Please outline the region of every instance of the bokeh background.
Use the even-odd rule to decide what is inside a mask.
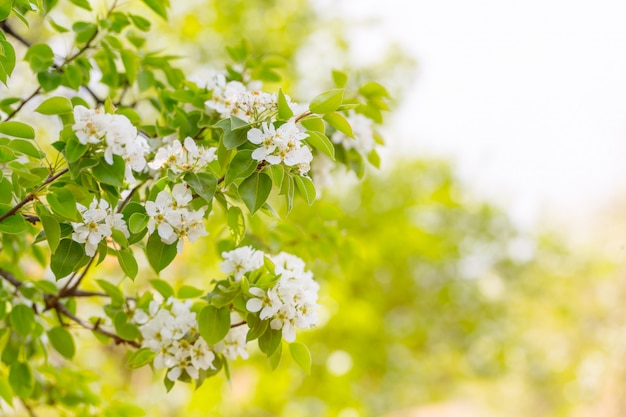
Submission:
[[[95,387],[114,404],[107,415],[148,416],[322,416],[359,417],[622,416],[626,414],[626,325],[624,314],[624,205],[626,166],[622,161],[626,116],[626,31],[622,23],[625,11],[617,1],[583,2],[419,1],[295,0],[192,0],[172,3],[170,24],[160,23],[153,33],[155,44],[182,56],[179,65],[200,82],[226,62],[225,46],[247,38],[256,50],[286,59],[283,88],[299,102],[332,85],[331,69],[349,71],[353,82],[377,80],[391,91],[394,108],[381,130],[387,142],[381,170],[371,170],[362,182],[340,170],[322,187],[322,198],[310,207],[300,202],[282,222],[257,216],[244,243],[268,250],[287,250],[305,259],[321,284],[320,326],[298,335],[313,351],[312,375],[305,375],[287,356],[274,372],[260,353],[231,364],[231,382],[220,374],[195,391],[179,383],[167,397],[159,376],[148,369],[130,372],[116,347],[103,348],[90,334],[80,334],[79,365],[91,370]],[[229,237],[219,212],[210,219],[211,237],[185,248],[184,256],[162,274],[178,285],[208,286],[213,278],[223,278],[218,268],[221,242]],[[112,281],[121,280],[114,262],[98,272]],[[44,26],[28,35],[44,39],[52,35]],[[54,20],[64,25],[64,3],[60,4]],[[137,286],[151,278],[146,267],[136,280]],[[130,0],[123,7],[141,7]],[[128,400],[141,408],[123,405]]]

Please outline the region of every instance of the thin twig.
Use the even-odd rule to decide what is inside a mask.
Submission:
[[[54,309],[58,311],[62,314],[81,326],[87,329],[101,334],[110,337],[117,344],[127,344],[140,349],[141,345],[135,341],[129,340],[124,339],[117,335],[101,328],[98,324],[94,325],[90,323],[85,321],[72,313],[61,303],[57,301],[53,307]]]
[[[68,167],[63,169],[54,175],[51,175],[36,189],[28,194],[24,199],[11,209],[2,215],[0,217],[0,222],[4,221],[5,219],[14,215],[24,206],[35,199],[37,192],[69,171]]]
[[[18,288],[23,285],[22,281],[18,279],[11,273],[2,269],[0,269],[0,276],[10,283],[11,284],[16,288]]]

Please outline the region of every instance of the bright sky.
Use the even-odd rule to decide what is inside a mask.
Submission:
[[[318,0],[323,4],[338,8],[338,14],[348,19],[378,17],[381,24],[357,36],[362,40],[357,48],[371,55],[386,39],[395,39],[414,55],[419,65],[418,78],[402,108],[393,117],[388,133],[403,150],[409,149],[416,154],[445,155],[455,161],[459,175],[483,196],[506,207],[521,224],[530,224],[545,216],[563,226],[574,229],[585,223],[590,224],[594,212],[619,195],[626,194],[626,3],[618,0],[577,1],[567,0],[481,0],[477,1],[455,0]]]

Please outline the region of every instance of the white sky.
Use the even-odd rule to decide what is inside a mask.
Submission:
[[[414,55],[419,65],[418,78],[402,108],[393,116],[386,136],[402,149],[419,154],[448,156],[455,162],[459,175],[483,196],[506,207],[519,222],[528,224],[546,216],[560,226],[576,229],[582,224],[591,224],[594,212],[620,194],[626,195],[626,69],[626,2],[615,0],[586,1],[544,0],[507,1],[503,0],[468,1],[464,0],[317,0],[321,4],[335,9],[337,14],[351,20],[370,16],[380,18],[380,24],[357,36],[362,40],[356,47],[366,54],[372,54],[389,39],[397,40]]]

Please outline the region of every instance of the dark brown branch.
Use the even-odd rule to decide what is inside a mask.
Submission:
[[[101,328],[98,323],[94,325],[90,323],[83,320],[69,311],[63,304],[57,301],[54,305],[53,308],[82,327],[87,329],[101,334],[111,338],[116,344],[126,344],[140,349],[141,345],[135,341],[131,341],[124,339],[117,335],[113,333]]]
[[[21,100],[16,108],[10,113],[7,116],[3,121],[4,122],[5,122],[13,118],[22,108],[25,105],[31,100],[39,94],[41,93],[41,87],[38,87],[31,95],[26,98]]]
[[[246,321],[242,321],[242,322],[234,324],[233,324],[229,327],[234,328],[239,327],[248,323]]]
[[[36,193],[46,186],[54,181],[69,171],[68,167],[63,169],[54,175],[51,175],[35,190],[31,192],[21,201],[9,211],[0,216],[0,222],[4,221],[7,218],[12,216],[18,212],[21,208],[36,198]]]
[[[2,269],[0,269],[0,276],[10,283],[11,284],[16,288],[18,288],[23,285],[23,282],[15,277],[14,275],[9,272]]]

